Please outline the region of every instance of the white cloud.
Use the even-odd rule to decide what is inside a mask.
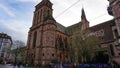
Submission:
[[[4,5],[0,3],[0,9],[4,10],[9,16],[14,17],[15,17],[15,15],[9,7]]]
[[[0,32],[8,33],[7,34],[11,36],[13,40],[20,40],[26,43],[27,39],[27,36],[28,30],[30,26],[27,24],[25,23],[27,22],[21,21],[17,20],[19,21],[16,20],[14,21],[15,20],[9,21],[13,23],[10,23],[3,20],[0,20],[0,25],[1,27],[0,28],[3,28],[1,29],[0,30]]]
[[[70,6],[77,1],[79,0],[69,0],[71,1],[67,0],[63,1],[58,0],[52,1],[54,0],[50,0],[53,2],[54,12],[54,17],[55,17],[60,14],[61,13],[62,14],[60,16],[56,18],[57,21],[66,26],[69,26],[78,22],[81,20],[81,8],[84,7],[86,16],[88,20],[89,22],[90,20],[90,26],[92,26],[108,20],[112,19],[112,17],[108,15],[107,8],[107,7],[109,4],[110,3],[106,0],[105,1],[99,0],[81,0],[76,4],[74,5],[64,13],[62,13],[61,12],[65,10],[67,6],[68,7]],[[102,17],[99,17],[100,16]]]

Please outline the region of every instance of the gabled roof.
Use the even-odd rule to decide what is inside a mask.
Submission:
[[[56,23],[57,28],[57,32],[58,31],[65,33],[65,28],[67,28],[59,23]]]
[[[65,29],[65,33],[69,34],[67,35],[72,35],[74,32],[79,31],[80,31],[82,26],[82,22],[78,22],[80,23],[77,23],[68,27]]]
[[[72,35],[73,33],[77,31],[81,31],[82,23],[83,22],[78,22],[80,23],[77,23],[73,25],[66,27],[60,24],[61,23],[56,23],[57,29],[57,31],[59,31],[68,35]]]
[[[52,15],[47,16],[44,20],[44,21],[51,20],[55,21],[55,20]]]

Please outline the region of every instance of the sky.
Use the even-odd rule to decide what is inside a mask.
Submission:
[[[62,24],[63,25],[67,27],[68,26],[72,25],[81,21],[81,9],[84,8],[85,12],[87,18],[90,23],[90,26],[93,26],[106,21],[113,19],[114,18],[107,13],[107,9],[108,5],[109,5],[108,0],[50,0],[53,4],[53,16],[57,22]],[[26,43],[27,41],[27,37],[30,26],[31,28],[33,18],[33,14],[35,9],[35,5],[42,1],[40,0],[0,0],[0,32],[2,32],[7,34],[11,36],[13,40],[20,40]],[[69,6],[74,5],[71,7]]]

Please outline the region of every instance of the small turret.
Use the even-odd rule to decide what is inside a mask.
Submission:
[[[86,17],[85,12],[83,7],[82,10],[81,18],[82,26],[82,30],[84,30],[88,28],[89,28],[89,23]]]
[[[82,8],[82,12],[81,19],[82,21],[82,19],[87,20],[86,17],[85,13],[84,8]]]

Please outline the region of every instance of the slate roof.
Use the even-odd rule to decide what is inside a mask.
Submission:
[[[78,22],[80,23],[77,23],[68,27],[66,27],[65,32],[66,33],[69,35],[71,35],[75,32],[81,30],[82,24],[82,22]]]
[[[114,20],[110,20],[105,22],[104,22],[100,24],[93,26],[89,28],[88,28],[91,32],[95,32],[101,30],[101,29],[104,30],[104,39],[105,41],[112,40],[114,39],[113,34],[112,27],[110,27],[115,25],[115,21]]]
[[[73,25],[66,27],[60,24],[61,23],[56,23],[57,27],[57,31],[63,32],[64,33],[68,35],[71,35],[75,32],[81,30],[82,24],[80,21],[79,23],[77,23]]]
[[[58,31],[65,33],[65,28],[67,28],[59,23],[56,23],[57,28],[57,32]]]

